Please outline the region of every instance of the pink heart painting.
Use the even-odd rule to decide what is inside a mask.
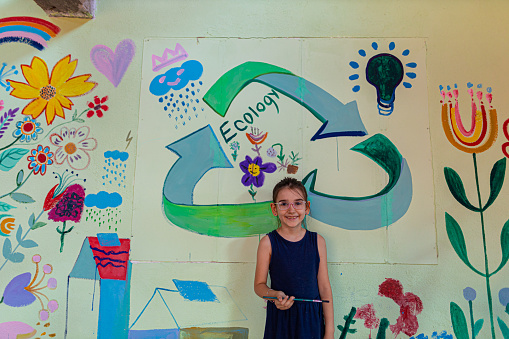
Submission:
[[[108,80],[116,87],[119,85],[123,77],[135,54],[135,43],[130,39],[125,39],[118,43],[114,53],[108,46],[102,45],[97,45],[92,48],[90,55],[91,60],[97,70],[107,77]]]

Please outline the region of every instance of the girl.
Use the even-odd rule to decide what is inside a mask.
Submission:
[[[258,248],[254,287],[255,293],[260,297],[274,297],[278,299],[268,299],[266,321],[264,339],[333,339],[334,331],[334,318],[331,288],[328,275],[326,245],[323,237],[302,227],[302,222],[310,210],[310,203],[307,199],[307,191],[301,182],[293,178],[285,178],[276,185],[273,190],[273,202],[271,206],[272,213],[278,217],[279,227],[262,238]],[[294,301],[295,298],[328,300],[328,303]],[[270,273],[271,287],[267,287],[267,277]]]

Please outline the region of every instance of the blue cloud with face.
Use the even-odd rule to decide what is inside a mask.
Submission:
[[[184,88],[190,81],[199,80],[203,72],[203,65],[198,61],[194,60],[190,60],[185,62],[179,67],[172,68],[166,72],[155,77],[151,82],[149,90],[153,95],[160,96],[166,94],[172,89],[176,91]]]

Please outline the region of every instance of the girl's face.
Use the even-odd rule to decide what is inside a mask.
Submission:
[[[282,227],[296,228],[301,226],[302,222],[304,219],[305,215],[309,213],[310,206],[309,202],[304,200],[304,197],[298,188],[293,190],[287,187],[284,187],[278,193],[276,203],[271,203],[271,208],[274,215],[279,217]],[[299,205],[303,208],[302,209],[294,208]],[[288,209],[284,210],[285,205]]]

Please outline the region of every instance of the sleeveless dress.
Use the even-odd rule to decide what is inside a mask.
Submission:
[[[292,242],[285,239],[275,230],[268,234],[271,243],[272,253],[269,268],[269,273],[272,289],[282,291],[287,295],[303,299],[320,299],[317,276],[320,261],[317,242],[317,233],[306,230],[306,234],[300,241]],[[291,308],[287,310],[278,310],[273,302],[267,302],[267,309],[264,339],[322,339],[325,331],[322,303],[295,301]]]

